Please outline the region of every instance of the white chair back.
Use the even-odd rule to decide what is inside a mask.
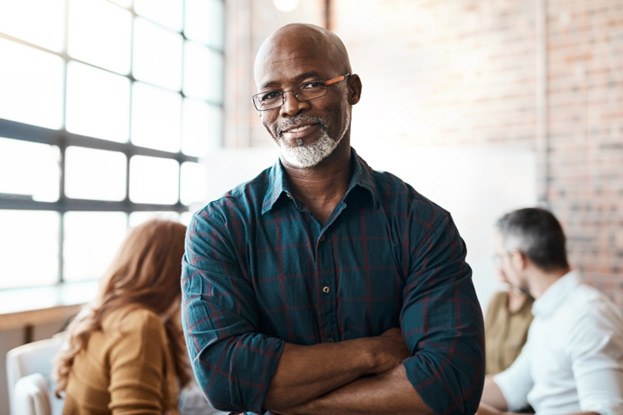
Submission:
[[[47,382],[41,373],[34,373],[20,378],[15,385],[13,400],[14,404],[14,414],[25,415],[52,415]]]
[[[16,386],[19,380],[23,377],[37,373],[41,375],[47,388],[49,401],[52,415],[61,414],[63,402],[55,396],[53,392],[55,385],[52,375],[53,364],[53,360],[63,344],[64,338],[60,334],[51,338],[37,341],[20,346],[10,350],[6,356],[6,362],[9,398],[11,410],[13,415],[22,415],[15,406],[16,394]],[[32,390],[33,381],[32,378],[28,384]],[[35,381],[39,385],[39,381]]]

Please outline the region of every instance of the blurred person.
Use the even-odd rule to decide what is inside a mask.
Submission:
[[[594,288],[581,283],[579,273],[572,270],[567,260],[566,239],[561,225],[552,213],[542,208],[525,208],[509,212],[497,221],[496,253],[500,256],[501,266],[511,285],[531,294],[535,299],[532,309],[534,318],[529,330],[528,339],[519,356],[509,368],[495,376],[487,376],[481,404],[478,415],[514,413],[529,404],[538,415],[582,414],[587,415],[623,415],[623,318],[615,305],[603,294]]]
[[[179,319],[181,259],[184,251],[185,226],[174,221],[155,219],[146,222],[130,230],[101,282],[98,293],[93,303],[86,306],[68,326],[66,336],[66,346],[57,357],[55,368],[57,383],[56,393],[64,395],[64,414],[177,414],[179,392],[192,379]]]
[[[501,257],[495,255],[497,274],[500,281],[506,285],[506,289],[498,291],[492,296],[485,314],[485,341],[486,363],[486,374],[496,374],[508,368],[518,356],[527,339],[528,329],[533,318],[531,308],[534,301],[530,294],[510,284],[501,263]]]
[[[289,414],[473,414],[479,402],[484,375],[484,341],[482,312],[474,291],[469,264],[465,263],[466,248],[449,213],[415,191],[411,186],[391,174],[372,170],[350,145],[351,107],[360,101],[362,79],[352,71],[345,46],[335,34],[314,25],[292,24],[278,29],[261,44],[255,63],[255,76],[258,92],[252,100],[264,126],[279,148],[280,160],[251,181],[236,188],[197,212],[189,225],[183,268],[182,320],[195,374],[212,405],[222,410]]]

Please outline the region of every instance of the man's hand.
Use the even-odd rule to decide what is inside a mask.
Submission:
[[[382,373],[393,368],[399,364],[410,355],[399,328],[392,328],[387,330],[382,334],[372,339],[378,342],[377,349],[374,354],[376,358],[375,368],[372,373],[377,374]]]

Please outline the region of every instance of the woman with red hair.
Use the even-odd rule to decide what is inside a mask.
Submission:
[[[66,346],[59,355],[56,362],[57,394],[65,396],[64,414],[105,413],[177,414],[179,392],[191,379],[190,372],[179,321],[181,260],[184,252],[185,225],[168,220],[150,220],[130,231],[103,279],[97,296],[93,303],[86,306],[68,326]]]

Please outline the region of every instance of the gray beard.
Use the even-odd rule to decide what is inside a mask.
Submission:
[[[343,133],[335,140],[324,131],[321,137],[315,142],[311,144],[293,147],[287,145],[283,139],[278,140],[281,157],[284,163],[296,168],[309,168],[317,165],[331,154],[341,141],[346,133],[346,128]],[[350,125],[350,119],[348,119],[346,125]]]
[[[333,152],[341,140],[334,140],[324,133],[316,142],[308,145],[293,147],[286,145],[282,139],[279,142],[281,157],[285,164],[298,168],[307,168],[315,166],[318,164]]]

